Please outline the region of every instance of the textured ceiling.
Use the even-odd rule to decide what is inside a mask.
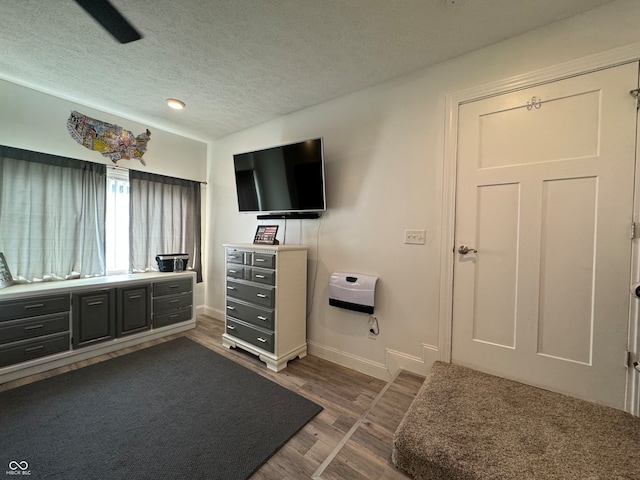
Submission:
[[[209,0],[111,0],[121,13],[145,36],[140,41],[120,45],[72,0],[0,0],[0,78],[18,83],[114,114],[203,139],[214,139],[266,121],[391,79],[607,3],[612,0]],[[169,109],[163,101],[170,96],[185,101],[187,108],[179,113]]]

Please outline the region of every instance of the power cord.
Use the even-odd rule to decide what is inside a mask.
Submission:
[[[309,319],[312,311],[315,295],[316,282],[318,273],[319,255],[320,238],[321,228],[323,224],[326,213],[318,219],[318,223],[316,235],[315,256],[315,261],[314,272],[312,278],[312,282],[309,301],[308,309],[306,313],[306,318]]]

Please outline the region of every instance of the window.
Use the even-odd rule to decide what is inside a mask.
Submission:
[[[105,246],[106,275],[129,273],[129,225],[130,187],[128,170],[110,166],[107,170],[106,203]]]
[[[157,270],[156,254],[187,253],[189,257],[187,268],[196,271],[198,282],[202,281],[201,252],[201,188],[199,182],[179,179],[136,171],[130,171],[131,200],[130,213],[131,228],[130,235],[130,264],[133,272]]]
[[[0,145],[0,246],[15,280],[21,282],[37,282],[145,271],[157,271],[156,255],[163,253],[186,253],[190,256],[187,268],[196,271],[198,280],[202,282],[201,255],[200,183],[114,167],[35,152]]]
[[[0,249],[4,254],[15,280],[21,282],[33,282],[100,276],[105,274],[104,249],[105,203],[106,169],[104,165],[4,146],[0,146]]]

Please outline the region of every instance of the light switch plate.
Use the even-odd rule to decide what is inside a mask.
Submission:
[[[426,230],[422,229],[406,229],[404,232],[404,244],[411,244],[424,245],[426,236]]]

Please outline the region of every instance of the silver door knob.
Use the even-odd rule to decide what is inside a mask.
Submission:
[[[468,247],[464,245],[461,245],[458,249],[458,253],[465,255],[465,254],[470,253],[477,253],[477,250],[473,248]]]

